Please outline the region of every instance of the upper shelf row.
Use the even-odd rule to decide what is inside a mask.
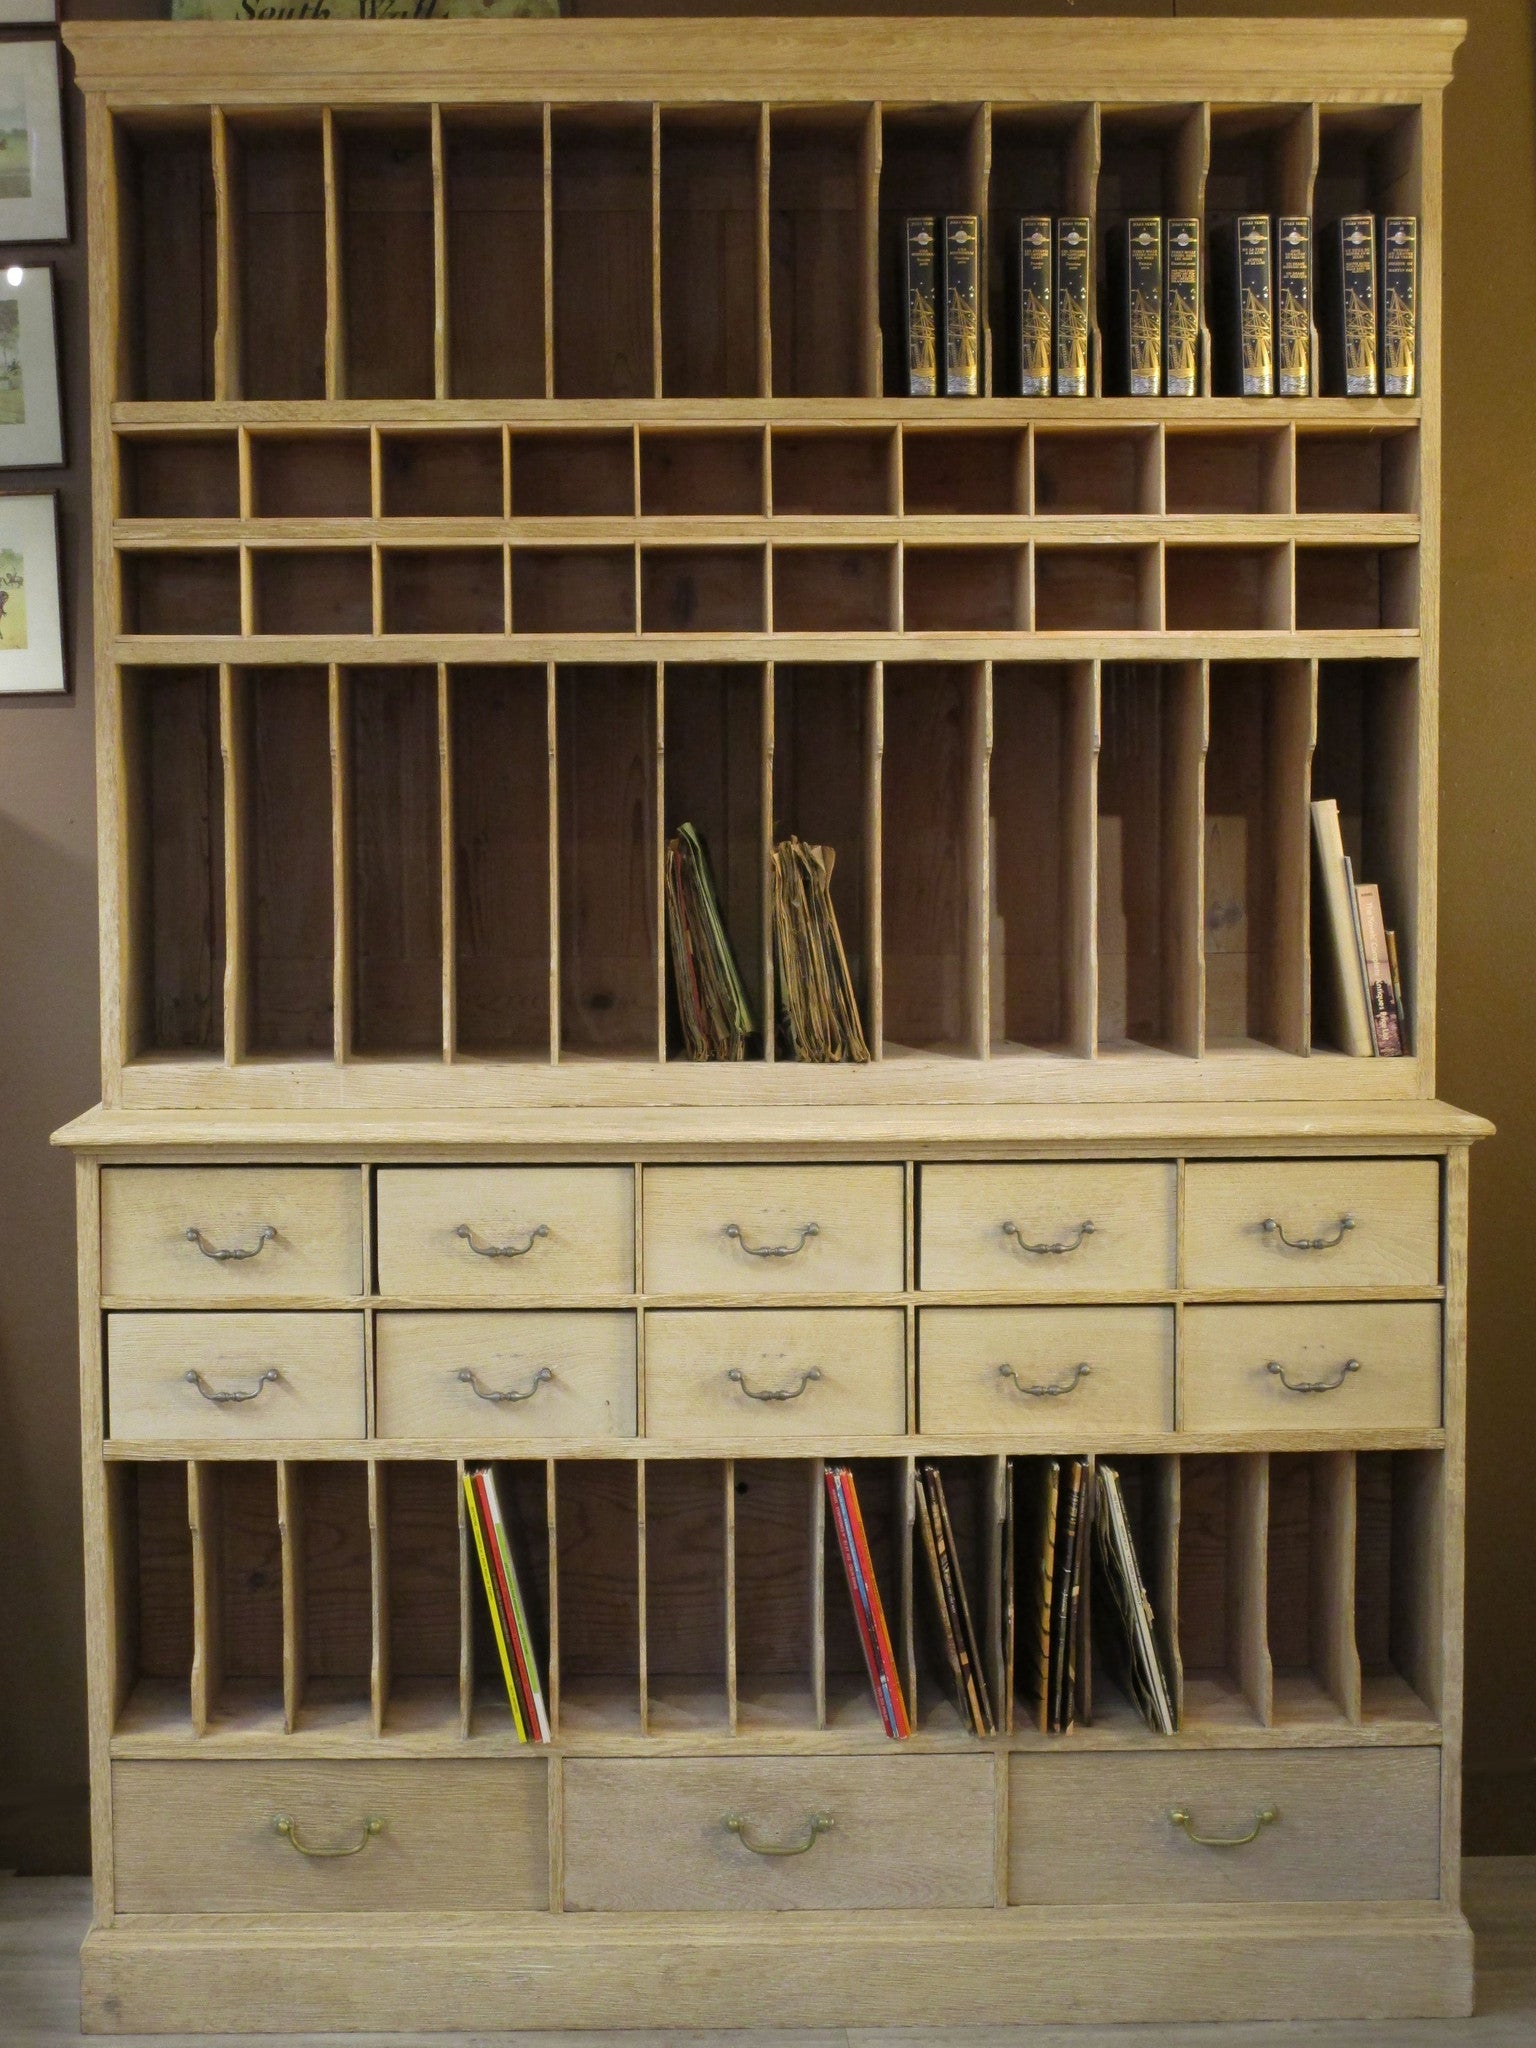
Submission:
[[[1287,212],[1326,222],[1353,210],[1420,212],[1418,109],[1374,106],[1153,107],[665,107],[640,104],[233,114],[218,108],[118,118],[118,348],[113,395],[128,400],[461,398],[872,397],[899,389],[900,229],[908,213],[971,212],[983,222],[982,390],[1009,394],[1007,249],[1020,214],[1068,213],[1096,219],[1101,265],[1111,229],[1132,213]],[[1096,333],[1093,389],[1105,388]],[[1205,346],[1201,390],[1212,390]]]

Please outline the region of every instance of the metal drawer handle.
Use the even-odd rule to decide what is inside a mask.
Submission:
[[[1020,1380],[1015,1369],[1007,1363],[997,1366],[998,1376],[1011,1381],[1020,1394],[1033,1398],[1056,1397],[1072,1393],[1084,1378],[1091,1374],[1092,1368],[1088,1362],[1079,1362],[1063,1379],[1050,1383],[1026,1384]]]
[[[1311,1381],[1292,1380],[1288,1376],[1282,1362],[1271,1360],[1266,1365],[1266,1372],[1278,1377],[1287,1391],[1299,1394],[1318,1394],[1336,1390],[1343,1385],[1347,1377],[1361,1370],[1361,1361],[1352,1357],[1340,1365],[1333,1376]]]
[[[260,1375],[254,1387],[248,1390],[235,1389],[219,1390],[212,1387],[201,1372],[194,1368],[184,1374],[185,1383],[194,1385],[204,1398],[217,1404],[242,1403],[255,1400],[266,1385],[277,1382],[281,1376],[276,1369],[268,1369]]]
[[[740,1226],[734,1222],[724,1226],[723,1235],[736,1242],[748,1256],[765,1259],[782,1259],[796,1256],[805,1249],[809,1241],[819,1235],[819,1225],[814,1220],[801,1227],[796,1241],[791,1244],[753,1246],[748,1242]]]
[[[729,1380],[739,1386],[748,1399],[764,1402],[785,1402],[799,1398],[811,1383],[820,1381],[823,1375],[820,1369],[813,1366],[805,1370],[800,1377],[798,1384],[781,1388],[755,1390],[748,1386],[744,1373],[738,1368],[731,1368],[727,1374]]]
[[[1245,1833],[1232,1836],[1210,1836],[1199,1833],[1195,1828],[1192,1815],[1187,1809],[1179,1808],[1171,1810],[1168,1817],[1173,1825],[1182,1829],[1191,1842],[1203,1847],[1219,1849],[1243,1847],[1256,1841],[1264,1828],[1278,1820],[1278,1808],[1268,1807],[1255,1811],[1252,1827]]]
[[[830,1814],[817,1811],[806,1818],[804,1838],[786,1842],[770,1842],[752,1837],[748,1832],[750,1824],[746,1818],[736,1814],[728,1815],[724,1822],[725,1828],[736,1836],[752,1854],[767,1857],[794,1856],[805,1854],[812,1848],[819,1837],[833,1828],[834,1820]]]
[[[1069,1254],[1080,1248],[1087,1237],[1095,1233],[1096,1225],[1086,1218],[1069,1237],[1059,1242],[1031,1242],[1024,1239],[1017,1224],[1010,1220],[1002,1222],[1001,1228],[1004,1235],[1013,1239],[1017,1250],[1031,1255],[1052,1256]]]
[[[554,1377],[553,1370],[545,1365],[536,1371],[526,1388],[498,1390],[482,1385],[474,1368],[460,1369],[455,1376],[458,1382],[470,1385],[480,1399],[494,1403],[519,1403],[531,1399],[541,1385],[551,1381]]]
[[[1356,1217],[1346,1213],[1340,1217],[1337,1228],[1332,1235],[1291,1238],[1277,1219],[1270,1217],[1263,1220],[1261,1227],[1266,1234],[1277,1235],[1282,1243],[1289,1248],[1304,1252],[1324,1251],[1338,1247],[1348,1233],[1357,1227]]]
[[[188,1227],[184,1233],[185,1240],[195,1245],[202,1255],[211,1260],[222,1263],[255,1259],[269,1242],[273,1242],[278,1234],[275,1226],[268,1225],[261,1228],[256,1243],[250,1247],[220,1247],[212,1243],[197,1226]]]
[[[550,1235],[549,1225],[542,1223],[529,1229],[525,1243],[510,1242],[502,1245],[478,1242],[470,1224],[464,1223],[456,1227],[455,1235],[467,1243],[471,1251],[478,1256],[494,1259],[520,1258],[531,1252],[536,1241]]]
[[[307,1845],[299,1838],[297,1821],[287,1815],[276,1815],[272,1824],[275,1833],[286,1838],[292,1847],[303,1856],[314,1859],[341,1859],[357,1855],[367,1846],[368,1842],[382,1833],[385,1826],[384,1819],[370,1815],[362,1823],[363,1831],[361,1837],[354,1845],[345,1847],[316,1847]]]

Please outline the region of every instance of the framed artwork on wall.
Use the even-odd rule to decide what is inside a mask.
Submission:
[[[20,39],[0,42],[0,243],[65,241],[68,236],[65,166],[58,47],[52,40]]]
[[[59,694],[67,690],[59,562],[58,496],[54,492],[0,497],[0,695]]]
[[[54,278],[51,266],[12,266],[0,271],[0,468],[43,468],[61,466],[64,461],[62,417],[54,299]]]

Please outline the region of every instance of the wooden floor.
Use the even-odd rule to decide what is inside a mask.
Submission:
[[[1469,2021],[1363,2024],[1078,2027],[878,2030],[857,2028],[791,2032],[559,2034],[492,2032],[455,2038],[457,2048],[589,2048],[643,2048],[670,2041],[702,2048],[933,2048],[952,2043],[958,2048],[1304,2048],[1492,2048],[1515,2044],[1536,2048],[1536,1858],[1476,1859],[1466,1868],[1466,1904],[1478,1941],[1478,2013]],[[85,1880],[0,1878],[0,2048],[60,2048],[79,2041],[76,1952],[89,1915]],[[288,2036],[283,2048],[449,2048],[444,2036]],[[197,2048],[193,2037],[179,2037],[172,2037],[182,2048]]]

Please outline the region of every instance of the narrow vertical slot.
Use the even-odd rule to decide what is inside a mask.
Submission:
[[[1346,1677],[1339,1651],[1340,1633],[1349,1631],[1355,1551],[1352,1526],[1334,1527],[1341,1506],[1335,1458],[1294,1454],[1270,1456],[1267,1573],[1267,1634],[1274,1675],[1274,1711],[1277,1724],[1326,1723],[1348,1719],[1346,1701],[1337,1683]]]
[[[1421,215],[1423,210],[1423,156],[1422,113],[1413,106],[1350,108],[1319,107],[1316,169],[1313,207],[1320,261],[1327,247],[1328,233],[1342,215],[1359,213]],[[1312,388],[1326,396],[1346,396],[1329,375],[1328,352],[1325,348],[1321,375]],[[1421,320],[1419,342],[1421,358],[1425,334]],[[1381,389],[1381,364],[1378,360],[1376,390]],[[1422,360],[1415,389],[1422,389]]]
[[[984,817],[988,736],[986,674],[984,665],[888,664],[885,671],[885,739],[882,766],[882,947],[886,1058],[910,1050],[979,1053],[984,1047],[982,920],[986,894]]]
[[[1311,105],[1215,109],[1211,115],[1210,167],[1206,183],[1206,212],[1213,229],[1245,213],[1310,220],[1316,140],[1315,110]],[[1320,383],[1316,357],[1315,300],[1305,323],[1295,323],[1301,343],[1287,341],[1293,327],[1283,311],[1280,278],[1275,279],[1276,342],[1275,353],[1276,392],[1286,395],[1318,394]]]
[[[1433,894],[1421,888],[1421,877],[1433,872],[1421,848],[1418,669],[1412,662],[1324,662],[1319,664],[1316,746],[1312,766],[1312,800],[1332,798],[1338,802],[1345,851],[1352,861],[1356,882],[1379,885],[1385,926],[1395,935],[1402,989],[1405,1051],[1433,1044],[1432,976],[1420,978],[1419,960],[1433,957],[1433,933],[1420,927]],[[1329,939],[1323,925],[1319,890],[1312,890],[1313,1045],[1338,1047],[1331,993]]]
[[[1355,1577],[1355,1631],[1360,1670],[1362,1720],[1367,1724],[1389,1721],[1433,1722],[1441,1712],[1445,1486],[1444,1456],[1440,1452],[1362,1453],[1358,1454]]]
[[[651,1059],[657,1046],[657,970],[655,669],[647,666],[563,666],[558,672],[559,848],[562,1053],[568,1057],[586,1052]]]
[[[231,1066],[245,1059],[248,1043],[249,976],[247,969],[247,822],[250,806],[248,790],[248,752],[242,727],[240,690],[235,672],[223,665],[219,672],[221,751],[223,759],[225,832],[223,885],[226,910],[226,970],[223,997],[223,1046],[225,1063]]]
[[[871,111],[867,109],[810,109],[773,108],[770,119],[770,270],[772,385],[774,396],[856,396],[870,391],[865,341],[871,314],[860,308],[860,286],[867,273],[864,187]]]
[[[456,110],[441,117],[447,225],[448,389],[455,398],[536,398],[545,396],[543,282],[545,262],[543,114],[536,107]]]
[[[991,390],[998,395],[1017,395],[1021,392],[1019,227],[1022,217],[1092,212],[1091,184],[1083,205],[1085,144],[1091,139],[1093,111],[1086,108],[992,108],[990,126],[990,170],[987,219],[983,231],[983,253],[987,265],[989,314],[993,354]]]
[[[1307,1051],[1305,974],[1310,828],[1307,807],[1308,766],[1313,740],[1310,674],[1308,663],[1233,663],[1212,663],[1210,674],[1210,744],[1206,760],[1204,904],[1207,1049],[1214,1050],[1268,1045],[1296,1055]]]
[[[915,1483],[926,1495],[941,1578],[946,1579],[971,1626],[952,1638],[921,1529],[914,1530],[914,1604],[918,1654],[918,1731],[929,1735],[973,1732],[971,1699],[995,1729],[1006,1712],[997,1688],[1002,1666],[1000,1603],[994,1598],[998,1583],[994,1552],[999,1537],[993,1491],[994,1459],[977,1457],[917,1461]],[[932,1525],[933,1488],[926,1476],[930,1469],[938,1471],[948,1528]],[[952,1656],[959,1659],[967,1705],[960,1707]],[[921,1524],[925,1506],[918,1500],[915,1519]]]
[[[238,315],[238,390],[247,399],[314,399],[326,397],[325,358],[326,276],[324,151],[320,118],[285,115],[231,118],[228,125],[237,230],[234,270]]]
[[[669,397],[745,397],[758,393],[758,255],[756,225],[759,111],[756,107],[665,110],[661,115],[660,196],[660,319],[662,338],[662,393]]]
[[[353,935],[352,857],[356,837],[353,798],[351,723],[352,717],[352,692],[348,674],[334,664],[328,668],[328,696],[332,830],[331,863],[333,900],[333,1005],[335,1026],[334,1057],[339,1062],[351,1058],[355,1036],[353,996],[356,952]]]
[[[122,690],[128,890],[127,915],[132,981],[124,992],[129,1016],[129,1057],[168,1053],[216,1056],[222,1053],[222,1010],[226,944],[224,779],[220,747],[219,682],[215,668],[125,671]]]
[[[1139,216],[1171,217],[1199,215],[1205,151],[1204,108],[1197,106],[1130,110],[1108,109],[1101,112],[1101,160],[1098,173],[1096,214],[1098,323],[1103,337],[1103,391],[1111,396],[1130,394],[1129,335],[1113,283],[1116,272],[1116,245],[1123,239],[1128,219]]]
[[[833,850],[832,898],[866,1037],[875,1050],[877,1026],[873,1007],[873,953],[879,937],[872,915],[874,835],[877,820],[870,816],[879,794],[873,771],[875,720],[868,669],[855,664],[780,664],[774,670],[773,836],[776,842],[790,836]]]
[[[281,1556],[283,1628],[282,1657],[284,1732],[292,1734],[298,1727],[302,1708],[305,1673],[304,1529],[302,1467],[284,1459],[277,1464],[277,1506]]]
[[[550,843],[549,743],[545,670],[538,666],[454,669],[450,671],[450,725],[453,789],[454,947],[459,1051],[478,1057],[547,1059],[549,1053]]]
[[[386,117],[340,117],[336,125],[342,165],[341,255],[343,300],[348,312],[345,341],[345,390],[350,398],[432,397],[435,387],[434,315],[435,309],[434,207],[430,123],[427,114],[408,111]]]
[[[244,801],[241,823],[243,975],[246,999],[246,1045],[250,1055],[330,1055],[334,1034],[332,829],[328,690],[326,669],[251,668],[238,674],[236,696]]]
[[[826,1726],[843,1733],[879,1733],[882,1722],[864,1658],[841,1550],[830,1506],[827,1511],[824,1560],[825,1588]],[[902,1491],[896,1483],[899,1468],[888,1460],[863,1459],[849,1462],[884,1616],[895,1649],[899,1639],[901,1551],[908,1535],[900,1510]]]
[[[1175,1459],[1118,1456],[1098,1460],[1094,1491],[1098,1494],[1107,1464],[1117,1476],[1136,1564],[1150,1609],[1154,1644],[1177,1730],[1180,1724],[1182,1677],[1178,1646],[1178,1465]],[[1093,1727],[1116,1733],[1146,1732],[1148,1725],[1131,1689],[1127,1625],[1104,1567],[1102,1547],[1096,1526],[1092,1537],[1091,1716]]]
[[[626,1462],[580,1464],[562,1463],[557,1467],[560,1678],[560,1717],[566,1733],[639,1733],[641,1724],[639,1510],[636,1465]]]
[[[1102,744],[1098,765],[1098,1041],[1101,1052],[1136,1044],[1193,1055],[1199,1048],[1199,794],[1204,726],[1202,666],[1198,663],[1173,665],[1106,664],[1103,671]]]
[[[908,395],[905,289],[905,220],[912,216],[940,217],[976,211],[976,183],[973,173],[972,130],[981,121],[981,109],[947,107],[898,110],[882,107],[879,200],[879,319],[882,342],[883,391],[890,396]],[[979,334],[973,337],[970,351],[980,389]]]
[[[1191,1456],[1182,1460],[1178,1555],[1177,1610],[1186,1725],[1189,1729],[1267,1726],[1272,1716],[1266,1630],[1265,1558],[1268,1522],[1265,1458],[1258,1456]]]
[[[727,1730],[734,1737],[739,1727],[736,1531],[736,1466],[734,1460],[726,1459],[721,1468],[724,1561],[725,1637],[725,1697]]]
[[[216,216],[210,114],[200,110],[186,114],[119,122],[117,174],[122,318],[117,397],[153,401],[204,401],[213,398],[217,292]]]
[[[195,1460],[187,1466],[192,1565],[192,1621],[191,1706],[193,1733],[200,1736],[209,1732],[217,1715],[223,1683],[222,1590],[220,1467]]]
[[[439,885],[443,933],[441,1005],[443,1058],[448,1062],[456,1060],[459,1038],[457,971],[457,934],[459,926],[455,864],[456,798],[455,794],[451,672],[446,664],[440,663],[437,670],[438,744],[439,752]]]
[[[825,1485],[825,1461],[814,1458],[809,1466],[810,1602],[809,1621],[812,1709],[814,1724],[819,1731],[827,1726],[826,1589],[827,1504]]]
[[[350,709],[353,947],[353,1047],[360,1054],[441,1054],[442,916],[440,877],[437,677],[433,668],[374,668],[351,672]]]
[[[551,1661],[553,1576],[551,1567],[549,1472],[544,1460],[503,1460],[493,1466],[496,1491],[511,1550],[540,1685],[553,1730],[554,1700]],[[473,1678],[471,1734],[505,1734],[513,1728],[506,1678],[478,1553],[467,1526],[470,1626],[470,1660]],[[514,1645],[507,1643],[509,1658],[514,1656]]]
[[[204,1513],[213,1515],[219,1525],[215,1548],[220,1647],[217,1699],[210,1695],[208,1732],[278,1732],[284,1728],[282,1566],[275,1465],[263,1463],[230,1462],[202,1468],[206,1480],[218,1479],[204,1494]]]
[[[347,397],[347,303],[345,287],[344,200],[344,168],[341,137],[335,112],[327,106],[322,111],[322,163],[324,192],[325,286],[325,396],[330,399]]]
[[[764,850],[762,720],[763,670],[753,665],[667,665],[665,680],[664,825],[669,840],[685,823],[693,826],[703,840],[715,885],[717,901],[755,1024],[748,1054],[759,1057],[770,1022],[763,1005],[763,854]],[[668,1055],[678,1057],[685,1049],[676,1011],[675,987],[669,970]]]
[[[714,1461],[651,1461],[646,1472],[646,1622],[648,1729],[654,1735],[726,1730],[728,1724],[726,1670],[726,1529],[722,1466]]]
[[[372,1725],[371,1684],[373,1654],[372,1591],[368,1467],[359,1461],[290,1467],[302,1500],[303,1540],[301,1557],[303,1682],[298,1721],[298,1732],[366,1733]]]
[[[552,115],[553,291],[555,395],[564,398],[649,398],[654,394],[651,115],[649,107],[555,108]]]
[[[170,1462],[107,1467],[107,1486],[115,1599],[115,1732],[185,1734],[191,1731],[191,1692],[194,1646],[194,1566],[186,1464]]]
[[[390,1572],[391,1564],[387,1519],[390,1490],[390,1469],[370,1459],[366,1468],[369,1539],[370,1614],[370,1726],[373,1737],[382,1736],[389,1711],[392,1688],[391,1660],[393,1647],[391,1631]]]
[[[389,1647],[389,1686],[382,1724],[384,1734],[453,1736],[459,1729],[459,1526],[456,1467],[444,1463],[400,1461],[378,1469],[388,1474],[383,1501],[382,1554],[386,1564],[384,1599]]]

